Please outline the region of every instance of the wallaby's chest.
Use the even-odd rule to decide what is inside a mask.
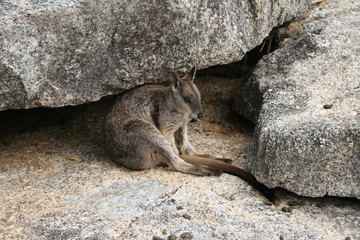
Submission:
[[[188,117],[189,116],[185,113],[176,111],[176,109],[168,108],[165,107],[161,105],[159,106],[155,106],[152,110],[151,119],[154,124],[159,130],[163,132],[164,131],[171,132],[173,133],[186,124]]]

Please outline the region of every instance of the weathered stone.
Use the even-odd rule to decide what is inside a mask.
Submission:
[[[160,168],[143,171],[130,171],[113,162],[106,153],[101,131],[102,120],[110,103],[107,98],[99,102],[81,106],[51,109],[38,109],[18,111],[4,111],[0,113],[0,239],[32,240],[69,239],[89,240],[94,239],[108,240],[151,239],[155,236],[165,239],[179,239],[183,233],[190,232],[194,239],[279,239],[281,234],[285,240],[294,239],[312,240],[317,239],[344,239],[348,236],[356,240],[358,235],[360,203],[345,199],[303,199],[292,194],[277,192],[284,203],[301,200],[305,203],[298,206],[290,213],[281,212],[281,207],[268,206],[264,204],[265,198],[248,184],[235,176],[224,174],[219,177],[203,177],[172,171],[166,168]],[[244,166],[243,156],[251,141],[251,129],[244,131],[245,124],[239,124],[239,119],[228,107],[230,100],[236,92],[233,88],[242,84],[238,79],[230,79],[206,77],[195,80],[203,96],[204,118],[200,121],[190,125],[189,138],[198,152],[234,159],[233,165]],[[57,119],[57,124],[43,126],[52,119]],[[191,221],[181,217],[185,212],[191,216]],[[76,156],[82,161],[73,161],[68,156]],[[178,210],[177,206],[182,206],[184,210]]]
[[[199,0],[187,1],[153,1],[97,0],[93,1],[75,0],[44,1],[2,0],[0,6],[0,110],[36,107],[39,106],[54,107],[79,104],[97,100],[104,96],[117,93],[143,83],[164,81],[170,69],[185,72],[192,64],[201,68],[238,61],[243,57],[245,53],[259,44],[273,28],[304,13],[307,8],[307,0],[281,1],[218,1],[212,0],[203,2]]]
[[[310,21],[296,38],[285,41],[282,47],[259,62],[253,75],[244,85],[236,99],[234,107],[239,113],[257,123],[257,127],[249,158],[249,167],[259,180],[271,187],[282,187],[301,195],[316,197],[328,195],[360,198],[360,59],[360,1],[342,1],[331,3],[323,9],[314,9],[311,14]]]

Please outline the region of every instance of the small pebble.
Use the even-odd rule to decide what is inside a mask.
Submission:
[[[174,203],[176,200],[174,199],[169,200]]]
[[[282,210],[284,212],[292,212],[292,208],[288,207],[283,207]]]
[[[164,240],[164,239],[157,236],[153,236],[153,240]]]
[[[79,157],[81,156],[75,155],[69,155],[68,158],[68,160],[79,162],[80,162],[83,160]]]
[[[162,232],[163,235],[167,235],[167,230],[165,228]]]
[[[311,53],[306,53],[306,57],[307,56],[311,58],[315,58],[317,56],[315,54]]]
[[[190,232],[186,232],[181,234],[181,239],[192,239],[193,237],[192,233]]]
[[[281,240],[285,240],[284,236],[282,235],[281,234],[279,239]]]
[[[350,113],[352,116],[356,116],[360,114],[359,113],[355,111],[351,111]]]
[[[182,210],[184,208],[181,206],[177,206],[176,209],[178,210]]]
[[[172,234],[168,236],[168,240],[176,240],[177,239],[176,235]]]
[[[346,237],[345,240],[351,240],[351,238],[350,237]]]
[[[191,216],[187,214],[183,214],[182,217],[189,220],[191,219]]]
[[[324,107],[324,109],[329,109],[333,107],[333,104],[326,104],[322,107]]]

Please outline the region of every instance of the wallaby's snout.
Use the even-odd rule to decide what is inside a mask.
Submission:
[[[192,118],[190,122],[196,122],[200,119],[203,118],[203,114],[202,113],[198,113],[195,118]]]

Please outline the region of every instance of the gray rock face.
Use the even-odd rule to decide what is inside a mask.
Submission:
[[[196,1],[123,1],[107,0],[85,1],[81,0],[65,1],[45,1],[5,0],[0,2],[0,110],[36,107],[40,106],[53,107],[78,104],[97,100],[104,96],[145,83],[162,81],[167,76],[169,69],[184,71],[193,65],[203,68],[218,64],[223,64],[240,60],[246,52],[262,42],[273,27],[280,25],[304,13],[307,9],[307,0],[281,1]]]
[[[257,123],[257,128],[252,147],[251,159],[249,167],[261,181],[272,187],[282,187],[298,194],[307,196],[316,197],[327,195],[360,198],[360,59],[360,3],[355,1],[344,1],[337,3],[332,3],[323,9],[314,9],[311,18],[319,20],[313,20],[308,23],[298,37],[286,41],[283,47],[263,59],[258,65],[252,77],[243,87],[235,102],[234,107],[238,112]]]
[[[134,240],[167,239],[186,240],[185,236],[193,236],[193,240],[246,240],[277,240],[281,239],[292,240],[344,240],[347,236],[353,240],[359,240],[359,223],[360,201],[329,198],[316,199],[304,198],[280,191],[276,192],[284,204],[278,207],[264,204],[265,198],[248,184],[235,176],[223,174],[219,177],[203,177],[172,171],[167,168],[159,168],[143,171],[130,171],[113,162],[105,150],[105,143],[99,130],[107,108],[112,101],[107,98],[97,102],[78,107],[53,109],[35,109],[24,111],[0,111],[0,239],[13,240],[63,240],[67,239],[88,240]],[[251,130],[245,135],[244,124],[229,120],[230,115],[238,120],[228,107],[228,103],[235,92],[234,85],[239,86],[239,79],[205,77],[195,80],[203,96],[205,117],[200,121],[190,124],[189,134],[190,140],[198,152],[211,154],[215,156],[231,158],[237,166],[244,166],[246,150],[251,142]],[[44,127],[46,119],[64,119],[57,124]],[[291,207],[283,208],[288,203]]]

